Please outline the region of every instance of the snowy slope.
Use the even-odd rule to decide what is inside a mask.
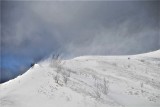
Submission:
[[[83,56],[79,57],[69,60],[58,61],[54,61],[50,59],[44,61],[37,64],[32,68],[31,68],[24,74],[6,83],[0,84],[0,103],[1,107],[160,107],[160,54],[160,50],[157,51],[139,55],[127,56]]]

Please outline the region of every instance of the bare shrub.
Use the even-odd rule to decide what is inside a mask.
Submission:
[[[68,80],[68,79],[70,76],[70,71],[64,70],[62,73],[64,83],[67,84]]]
[[[98,77],[94,75],[93,76],[94,80],[95,79],[94,87],[94,91],[96,99],[102,98],[101,97],[102,94],[107,95],[109,92],[109,81],[104,78],[103,81],[100,79],[98,79]]]
[[[51,57],[51,61],[50,65],[52,68],[56,68],[52,70],[55,71],[56,71],[57,74],[55,76],[54,72],[51,74],[53,77],[56,83],[59,83],[60,79],[60,73],[62,70],[62,61],[60,55],[61,54],[53,54]]]
[[[96,75],[92,75],[92,78],[96,81],[98,78]]]
[[[67,76],[63,76],[63,80],[65,84],[67,84],[68,78]]]
[[[95,84],[94,87],[95,85],[95,90],[94,91],[96,99],[102,98],[101,97],[101,92],[100,88],[101,90],[100,86],[101,87],[99,83],[96,81],[95,80]]]
[[[63,84],[67,84],[68,80],[68,79],[70,76],[70,71],[66,70],[63,66],[64,63],[62,59],[61,58],[60,54],[54,54],[56,55],[52,55],[51,60],[51,67],[54,68],[53,71],[56,71],[57,75],[56,73],[56,77],[55,75],[54,78],[55,82],[62,85]]]
[[[55,82],[58,83],[59,83],[59,78],[60,78],[58,74],[54,77]]]
[[[57,68],[58,71],[62,70],[61,69],[61,65],[63,64],[62,61],[60,54],[53,54],[51,57],[51,61],[50,65],[53,69],[53,67]]]
[[[103,94],[107,95],[109,91],[109,81],[105,81],[107,80],[104,78],[103,83]]]

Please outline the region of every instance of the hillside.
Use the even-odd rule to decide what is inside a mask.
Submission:
[[[126,56],[81,56],[73,59],[67,60],[55,60],[50,58],[35,65],[22,75],[14,79],[0,85],[0,103],[1,107],[159,107],[160,105],[160,50],[157,51],[138,55]]]

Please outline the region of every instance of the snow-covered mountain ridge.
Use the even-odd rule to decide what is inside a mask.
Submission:
[[[50,59],[40,62],[33,67],[29,69],[26,73],[18,77],[3,84],[0,84],[0,105],[3,107],[159,107],[160,105],[160,50],[156,50],[158,51],[143,54],[128,56],[83,56],[79,57],[69,60],[52,60]]]

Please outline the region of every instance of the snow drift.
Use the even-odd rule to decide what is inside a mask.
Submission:
[[[127,56],[83,56],[79,57],[69,60],[62,60],[58,59],[56,60],[52,59],[48,59],[44,61],[37,64],[31,68],[24,74],[14,79],[0,85],[0,103],[1,107],[159,107],[160,105],[160,50],[157,51],[139,55]]]

